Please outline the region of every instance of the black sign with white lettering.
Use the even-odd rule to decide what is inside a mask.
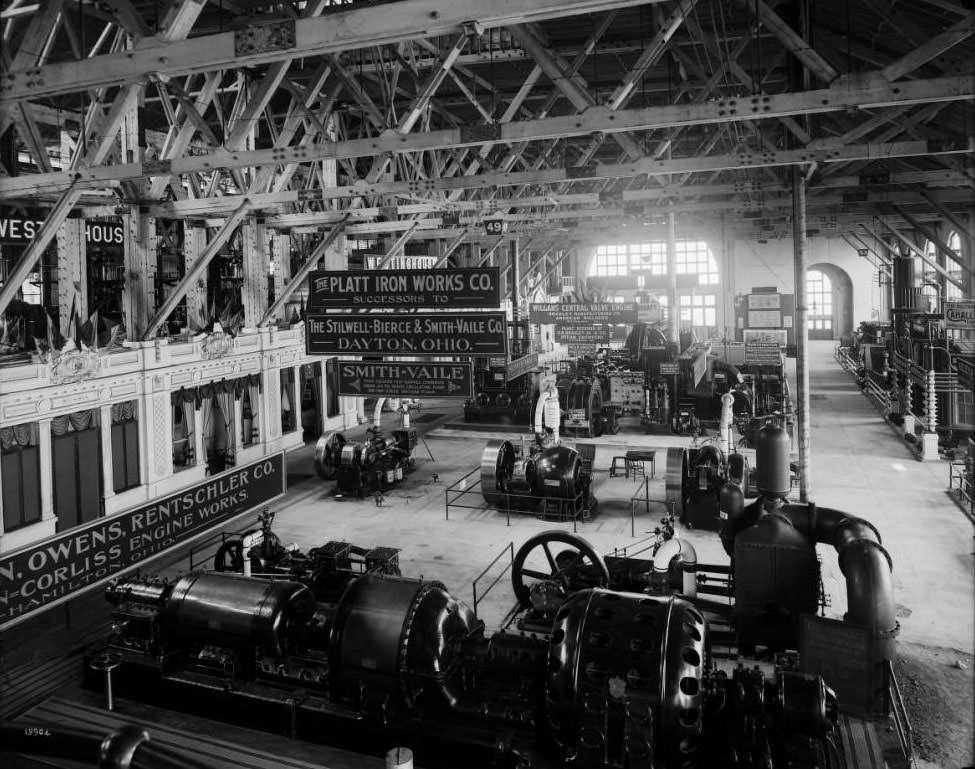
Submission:
[[[629,302],[594,302],[592,303],[531,303],[529,309],[530,322],[544,324],[579,325],[606,324],[627,324],[637,322],[637,303]]]
[[[32,241],[43,225],[43,219],[35,219],[15,217],[0,217],[0,243],[7,244],[25,244]]]
[[[44,222],[44,218],[0,217],[0,243],[7,244],[26,244],[31,242],[40,231]],[[94,219],[85,221],[84,231],[86,243],[93,244],[124,246],[124,228],[120,219],[112,218],[106,220]]]
[[[611,335],[609,326],[577,326],[573,325],[565,326],[557,325],[555,329],[555,341],[563,344],[572,343],[607,344],[610,340]]]
[[[464,307],[488,309],[500,307],[500,290],[499,267],[479,268],[452,268],[424,270],[317,271],[310,273],[308,311],[313,313],[336,309],[357,309],[460,308]]]
[[[506,355],[507,322],[504,312],[487,313],[385,314],[369,315],[308,315],[306,323],[306,352],[311,355],[356,354],[423,356],[464,355],[478,356]]]
[[[473,367],[471,362],[452,363],[448,362],[391,362],[339,361],[339,395],[349,396],[409,398],[428,397],[473,397]]]
[[[209,479],[202,483],[132,510],[98,519],[88,524],[0,557],[0,626],[19,620],[41,609],[56,605],[82,590],[94,587],[162,553],[174,545],[185,543],[216,525],[282,496],[286,488],[284,453],[268,457]]]

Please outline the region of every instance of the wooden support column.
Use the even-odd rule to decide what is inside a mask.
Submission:
[[[250,328],[257,326],[268,306],[268,273],[267,234],[265,224],[261,220],[249,219],[241,227],[242,249],[242,263],[243,282],[241,288],[241,298],[244,316],[243,325]]]
[[[155,218],[143,214],[134,208],[123,217],[125,237],[124,248],[125,288],[123,295],[123,309],[128,339],[138,339],[142,337],[152,311],[154,283],[153,278],[160,279],[156,274],[157,258],[155,228]]]
[[[520,315],[519,298],[519,290],[521,279],[519,242],[517,237],[513,237],[510,241],[510,265],[511,269],[510,292],[513,320],[518,320]]]
[[[70,314],[73,303],[80,318],[87,318],[87,290],[84,227],[84,219],[66,219],[57,231],[58,291],[60,319],[63,331],[70,319]],[[72,330],[68,328],[68,334],[72,335]]]
[[[270,253],[268,257],[273,257],[274,268],[272,279],[274,296],[275,300],[281,296],[287,283],[291,276],[291,241],[289,235],[275,232],[268,239]]]
[[[811,478],[810,449],[808,342],[808,315],[806,281],[807,258],[806,247],[806,182],[801,166],[797,165],[792,167],[793,203],[793,226],[795,301],[795,332],[797,347],[796,369],[797,387],[797,410],[798,468],[800,479],[800,501],[804,503],[810,500],[812,488]]]
[[[679,344],[679,322],[680,316],[678,304],[677,281],[676,236],[676,213],[670,209],[667,213],[667,264],[668,286],[668,313],[669,317],[668,340],[673,343]]]
[[[736,268],[735,243],[734,237],[723,227],[722,248],[723,263],[722,267],[723,277],[722,283],[720,316],[723,320],[725,338],[731,340],[736,339],[736,325],[734,303],[737,283]]]
[[[207,276],[205,270],[193,285],[188,288],[185,295],[187,319],[188,323],[195,323],[206,317],[208,312],[207,303]],[[184,274],[189,273],[205,250],[207,245],[207,233],[205,227],[191,226],[187,221],[184,232]]]

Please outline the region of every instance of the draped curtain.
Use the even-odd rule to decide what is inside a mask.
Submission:
[[[81,431],[91,428],[95,421],[95,409],[77,411],[66,415],[62,415],[52,418],[51,427],[53,437],[58,437],[66,434],[72,431]]]
[[[245,442],[255,442],[259,439],[260,411],[262,384],[260,375],[253,375],[248,378],[247,386],[251,412],[251,436],[244,436]]]
[[[0,428],[0,447],[5,452],[35,445],[36,441],[35,437],[36,431],[35,427],[36,423],[26,423],[8,427]]]
[[[310,379],[315,405],[315,410],[319,423],[319,430],[322,423],[321,417],[324,407],[322,397],[322,388],[321,367],[318,363],[312,365],[312,375]]]
[[[225,432],[225,442],[227,458],[231,463],[236,453],[236,434],[233,427],[234,423],[235,400],[233,389],[223,389],[215,392],[215,396],[221,412],[222,412],[222,426]]]
[[[112,423],[115,424],[136,420],[136,401],[125,401],[127,402],[118,403],[111,405],[111,415]]]

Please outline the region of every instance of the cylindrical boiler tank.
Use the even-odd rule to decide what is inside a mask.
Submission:
[[[536,457],[534,478],[532,484],[532,492],[539,497],[553,497],[573,500],[581,490],[580,477],[582,470],[582,463],[578,452],[568,447],[559,445],[546,449]]]
[[[288,652],[290,639],[296,634],[297,629],[311,618],[315,610],[315,598],[308,588],[297,582],[256,580],[225,572],[187,574],[176,583],[166,603],[164,618],[181,641],[235,648],[256,646],[268,654],[280,656]]]
[[[799,614],[816,614],[819,594],[819,565],[813,541],[795,528],[784,516],[774,513],[761,516],[755,524],[739,532],[734,539],[735,614],[737,618],[738,639],[740,648],[749,649],[761,644],[773,650],[798,648]]]
[[[790,461],[791,441],[785,428],[774,425],[763,426],[757,435],[755,482],[760,494],[770,497],[786,497],[791,489]]]

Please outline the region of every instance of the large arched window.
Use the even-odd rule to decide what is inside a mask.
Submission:
[[[948,274],[953,278],[961,282],[964,276],[962,268],[961,238],[958,232],[954,231],[949,233],[946,244],[952,252],[956,255],[957,259],[948,257],[945,264]],[[949,300],[956,300],[964,298],[963,292],[961,288],[950,281],[946,281],[945,298]]]
[[[831,338],[833,329],[833,289],[831,280],[826,274],[818,270],[809,270],[806,277],[807,299],[809,304],[808,325],[810,332],[821,332],[813,335],[822,338]]]

